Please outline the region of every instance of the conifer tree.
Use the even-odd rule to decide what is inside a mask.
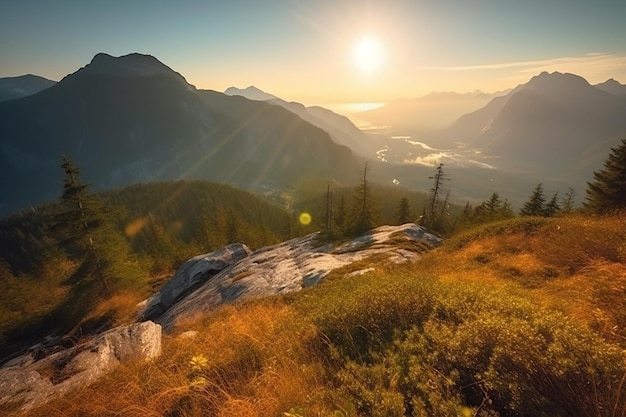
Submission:
[[[430,197],[426,205],[423,210],[423,213],[419,223],[430,229],[442,232],[445,227],[445,220],[447,213],[447,202],[449,198],[449,192],[447,193],[441,209],[438,208],[442,203],[440,200],[440,195],[443,191],[443,182],[449,180],[443,170],[443,164],[441,163],[436,169],[436,174],[428,179],[434,179],[434,183],[433,187],[430,191]]]
[[[544,211],[544,216],[547,217],[551,217],[557,215],[560,211],[560,207],[558,201],[558,192],[556,192],[551,199],[547,204]]]
[[[73,278],[73,282],[82,284],[82,288],[91,288],[91,283],[99,284],[100,290],[92,289],[95,295],[109,297],[121,286],[137,288],[144,284],[142,274],[137,265],[130,257],[130,245],[114,227],[111,219],[112,211],[103,205],[99,199],[88,190],[90,185],[82,182],[79,168],[74,165],[68,157],[63,156],[61,166],[64,172],[64,187],[59,206],[59,210],[54,217],[54,224],[50,229],[60,246],[67,250],[71,257],[78,261],[80,265]]]
[[[514,213],[512,204],[507,200],[509,199],[505,199],[500,210],[500,214],[502,219],[508,219],[514,217]]]
[[[360,184],[354,188],[353,207],[349,224],[348,233],[352,235],[358,235],[374,228],[376,213],[370,184],[367,178],[369,170],[367,161],[361,173],[362,174]]]
[[[104,292],[109,297],[113,292],[105,274],[101,273],[101,258],[96,248],[94,237],[103,226],[106,221],[107,211],[96,197],[88,191],[90,184],[82,184],[80,171],[67,156],[63,155],[61,167],[64,172],[64,184],[63,193],[60,199],[60,211],[55,215],[54,224],[52,229],[59,243],[69,250],[71,257],[82,260],[81,269],[85,276],[96,276],[100,283]]]
[[[586,200],[583,206],[587,212],[601,214],[626,207],[626,139],[622,139],[621,144],[615,148],[611,148],[611,152],[603,167],[600,171],[594,172],[594,178],[593,182],[589,182],[586,192]]]
[[[528,201],[525,203],[520,211],[520,215],[525,216],[543,216],[545,213],[545,200],[543,188],[542,183],[539,183],[535,188],[532,193]]]
[[[564,196],[561,201],[561,208],[560,212],[565,215],[571,213],[574,209],[574,201],[575,191],[573,187],[569,187],[567,192]]]
[[[411,216],[409,200],[406,196],[400,199],[395,215],[396,222],[398,225],[407,223],[411,221]]]
[[[345,227],[346,217],[346,205],[344,196],[342,194],[339,200],[334,220],[338,230],[340,234]]]

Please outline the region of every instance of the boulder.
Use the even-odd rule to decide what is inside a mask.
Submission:
[[[188,291],[176,304],[171,306],[154,320],[163,325],[165,331],[172,329],[177,321],[181,318],[208,311],[221,304],[233,302],[242,299],[288,293],[318,284],[331,271],[376,255],[385,255],[387,264],[397,264],[414,261],[420,258],[424,252],[442,244],[441,239],[431,234],[425,229],[413,223],[398,226],[381,226],[359,237],[336,246],[332,244],[320,245],[316,234],[301,237],[273,246],[260,249],[218,272],[192,292]],[[373,270],[381,262],[377,260],[377,265],[368,265],[359,269],[363,273]]]
[[[36,361],[30,354],[7,363],[0,370],[0,406],[12,403],[21,410],[27,410],[81,387],[91,384],[121,363],[131,360],[148,360],[158,357],[161,353],[161,326],[150,321],[117,327],[94,337],[71,348],[56,353]]]
[[[188,260],[178,269],[173,277],[153,296],[147,300],[146,305],[140,314],[140,320],[154,320],[160,316],[178,301],[199,287],[216,274],[231,265],[250,255],[252,252],[246,245],[239,243],[234,243],[213,252],[197,256]]]

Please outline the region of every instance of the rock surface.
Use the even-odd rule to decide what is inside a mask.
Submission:
[[[245,298],[265,296],[296,291],[316,284],[333,270],[374,255],[384,255],[386,263],[402,263],[416,260],[426,251],[441,244],[441,239],[429,233],[423,228],[413,223],[398,226],[384,226],[374,229],[369,233],[338,246],[330,244],[319,246],[316,242],[316,234],[294,239],[275,246],[260,249],[216,274],[193,292],[181,299],[156,320],[167,330],[171,329],[178,319],[210,310],[221,304]],[[371,269],[372,265],[368,265],[362,269]]]
[[[121,363],[134,359],[147,360],[155,358],[161,354],[161,326],[149,321],[112,329],[72,348],[61,351],[36,361],[30,354],[16,358],[0,367],[0,405],[12,403],[21,410],[27,410],[79,388],[92,383]]]
[[[180,299],[196,289],[217,273],[223,270],[227,267],[250,255],[252,252],[247,246],[239,243],[234,243],[213,252],[197,256],[187,261],[178,269],[173,277],[164,285],[162,289],[149,299],[146,306],[140,314],[140,320],[153,320],[157,318]]]

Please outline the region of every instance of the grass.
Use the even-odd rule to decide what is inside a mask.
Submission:
[[[32,416],[333,416],[584,416],[626,417],[626,306],[626,224],[622,215],[607,217],[574,217],[551,219],[520,219],[484,226],[451,239],[444,246],[427,254],[417,264],[383,267],[377,258],[347,266],[330,275],[319,285],[285,297],[274,297],[226,306],[178,323],[176,331],[164,338],[164,355],[149,364],[124,364],[94,385],[28,413]],[[349,274],[368,265],[376,264],[375,270],[358,277]],[[117,300],[102,311],[132,304],[127,300]]]

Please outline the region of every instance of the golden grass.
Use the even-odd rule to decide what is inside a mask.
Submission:
[[[491,231],[487,225],[476,238],[466,240],[463,245],[450,245],[427,255],[423,263],[429,273],[447,280],[469,280],[488,284],[505,283],[512,285],[511,290],[530,297],[536,301],[558,309],[577,321],[599,332],[604,337],[626,347],[626,215],[618,214],[613,216],[599,217],[575,216],[542,220],[532,228],[512,227],[508,229],[500,224],[493,225]]]
[[[188,319],[180,325],[180,331],[164,338],[163,355],[150,364],[134,363],[121,366],[94,385],[64,399],[54,401],[28,414],[34,416],[186,416],[277,416],[292,408],[309,403],[322,384],[323,368],[316,355],[313,340],[318,336],[315,327],[291,308],[280,303],[256,304],[224,307],[209,315]]]
[[[178,417],[213,416],[282,416],[291,410],[306,410],[306,416],[329,416],[339,409],[350,409],[353,405],[339,406],[344,399],[329,375],[334,365],[321,345],[326,338],[312,322],[316,318],[305,315],[307,302],[324,313],[348,297],[356,304],[345,311],[338,309],[355,330],[370,320],[376,328],[376,314],[382,310],[403,315],[414,314],[422,299],[413,290],[413,281],[429,277],[433,281],[471,281],[494,289],[493,294],[507,293],[562,312],[575,322],[591,329],[607,340],[626,346],[626,223],[623,215],[608,217],[579,217],[521,220],[482,227],[479,232],[428,253],[417,265],[394,267],[395,273],[384,268],[385,258],[373,257],[344,267],[332,273],[319,287],[283,298],[277,297],[221,307],[211,313],[188,318],[178,323],[174,333],[164,336],[162,356],[149,364],[131,363],[121,366],[94,385],[30,412],[30,416],[159,416]],[[96,315],[114,311],[117,322],[131,317],[136,300],[131,296],[119,296],[98,307]],[[377,265],[367,286],[356,277],[345,278],[351,271]],[[399,279],[398,271],[404,271],[406,281],[389,289],[389,279]],[[387,320],[381,330],[398,325]],[[377,295],[389,301],[389,305],[379,302]],[[406,307],[397,304],[406,297]],[[616,404],[624,402],[618,397]]]

